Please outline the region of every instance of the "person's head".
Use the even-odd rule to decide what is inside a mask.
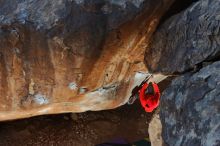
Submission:
[[[155,93],[154,89],[153,84],[151,81],[145,91],[145,95],[154,95]]]

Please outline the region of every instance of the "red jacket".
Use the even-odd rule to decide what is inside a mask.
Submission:
[[[151,112],[156,108],[158,107],[160,98],[160,93],[158,85],[156,83],[152,83],[154,91],[154,94],[145,94],[145,92],[149,85],[148,83],[145,83],[140,90],[139,93],[140,101],[143,108],[144,106],[145,111],[147,112]]]

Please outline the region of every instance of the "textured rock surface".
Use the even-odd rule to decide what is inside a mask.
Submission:
[[[219,29],[220,23],[220,6],[220,1],[216,0],[201,0],[191,5],[188,9],[172,17],[161,26],[155,34],[151,43],[146,50],[145,57],[145,62],[149,70],[155,72],[162,72],[168,74],[185,72],[193,68],[200,63],[204,61],[216,59],[218,57],[220,57],[220,33]]]
[[[155,29],[161,16],[167,9],[173,0],[67,0],[46,0],[42,1],[32,0],[0,0],[0,120],[14,119],[28,117],[36,115],[69,112],[81,112],[89,110],[97,110],[114,108],[124,103],[130,95],[132,84],[143,79],[145,75],[136,74],[135,71],[146,71],[143,61],[144,53],[144,49],[148,42],[149,38]]]
[[[219,61],[202,69],[197,73],[193,74],[189,73],[175,79],[172,83],[169,88],[165,90],[162,97],[161,106],[161,117],[163,128],[163,138],[166,144],[174,146],[198,145],[203,146],[216,146],[220,145],[220,86],[220,61]]]
[[[171,18],[159,27],[145,53],[145,62],[151,72],[160,72],[166,74],[170,74],[179,73],[181,77],[177,77],[167,89],[162,93],[160,108],[160,116],[162,123],[162,136],[167,146],[192,146],[196,145],[201,146],[216,146],[220,145],[220,73],[220,30],[219,32],[220,21],[219,17],[220,11],[220,1],[216,0],[200,0],[200,1],[193,3],[190,7]]]
[[[162,126],[159,114],[157,112],[157,115],[156,113],[149,124],[148,133],[149,133],[149,137],[151,142],[151,146],[163,146],[162,131]]]

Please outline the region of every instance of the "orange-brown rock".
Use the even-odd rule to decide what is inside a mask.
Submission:
[[[145,48],[158,23],[160,18],[171,4],[173,0],[105,0],[101,1],[97,0],[58,0],[54,1],[50,0],[40,1],[26,0],[22,1],[16,0],[1,0],[0,3],[0,121],[29,117],[38,115],[71,112],[82,112],[90,110],[99,110],[115,108],[125,103],[130,95],[131,90],[134,85],[140,82],[145,78],[145,74],[138,71],[146,71],[143,61]]]

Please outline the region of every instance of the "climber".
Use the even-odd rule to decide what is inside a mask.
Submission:
[[[143,106],[146,112],[151,112],[156,108],[157,108],[159,104],[160,94],[159,88],[157,84],[154,82],[150,82],[148,83],[149,80],[152,76],[150,73],[140,85],[135,87],[132,91],[132,94],[130,98],[129,99],[128,104],[133,104],[136,99],[139,98],[142,106]],[[151,143],[149,139],[145,139],[135,142],[131,144],[126,141],[123,139],[116,139],[116,140],[108,142],[106,142],[95,146],[151,146]]]
[[[151,112],[156,108],[158,107],[160,98],[160,91],[158,85],[154,82],[152,82],[148,83],[148,81],[152,75],[149,75],[140,85],[135,87],[132,91],[132,94],[128,102],[128,104],[133,104],[136,99],[139,98],[142,106],[145,110],[147,112]]]
[[[155,83],[150,82],[149,84],[147,83],[145,83],[142,87],[139,92],[139,97],[142,107],[144,107],[145,111],[147,112],[151,112],[156,108],[157,108],[159,104],[160,94],[159,88],[157,84]]]

